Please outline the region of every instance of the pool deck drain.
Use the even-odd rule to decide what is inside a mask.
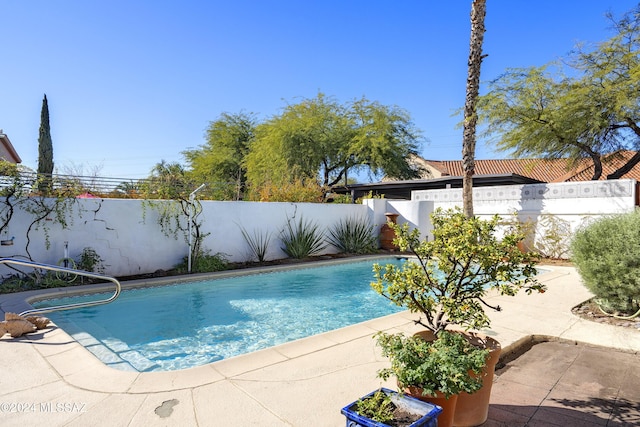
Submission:
[[[392,380],[385,383],[376,378],[376,371],[388,365],[371,336],[381,330],[412,332],[417,330],[414,314],[403,312],[256,352],[181,371],[137,373],[115,370],[103,364],[62,330],[54,327],[17,339],[0,339],[0,364],[4,367],[0,376],[0,426],[116,426],[216,425],[239,426],[342,426],[345,422],[340,410],[344,405],[382,385],[394,388]],[[539,382],[524,389],[515,387],[528,379],[516,377],[527,357],[519,357],[511,363],[511,379],[499,376],[494,386],[490,419],[486,425],[553,425],[558,420],[557,425],[605,425],[619,419],[631,426],[640,421],[638,405],[617,410],[584,412],[600,399],[607,405],[616,388],[606,382],[608,370],[626,369],[624,376],[640,384],[640,363],[628,362],[638,360],[640,349],[640,331],[591,322],[574,316],[570,308],[591,297],[573,267],[553,267],[539,279],[548,285],[547,293],[512,297],[490,296],[491,303],[502,305],[503,311],[490,313],[492,328],[486,332],[500,341],[506,354],[536,336],[607,347],[607,351],[583,352],[575,356],[573,375],[581,376],[579,366],[598,362],[589,358],[611,358],[612,363],[597,363],[603,370],[600,378],[589,378],[588,387],[577,378],[549,381],[550,389],[538,386],[544,375],[569,375],[556,370],[534,374],[528,380]],[[624,388],[627,379],[617,390],[619,401],[640,402],[640,393]],[[19,295],[2,296],[0,310],[19,312]],[[538,363],[553,365],[562,355],[558,349],[538,356]]]

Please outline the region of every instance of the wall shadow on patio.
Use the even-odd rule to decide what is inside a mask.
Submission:
[[[533,406],[525,406],[490,404],[488,421],[482,427],[503,426],[516,427],[523,426],[561,426],[566,427],[615,426],[640,426],[640,403],[630,401],[626,399],[611,399],[589,398],[587,399],[553,399],[553,403],[549,405]]]

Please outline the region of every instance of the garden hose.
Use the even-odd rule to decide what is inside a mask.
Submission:
[[[640,314],[640,308],[637,312],[630,316],[621,316],[614,314],[608,313],[598,304],[596,304],[599,310],[604,314],[610,317],[611,317],[622,320],[631,320],[639,316]]]

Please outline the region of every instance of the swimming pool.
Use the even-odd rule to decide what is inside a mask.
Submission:
[[[372,265],[389,263],[400,264],[406,261],[397,257],[371,260],[193,282],[150,288],[127,290],[113,303],[101,306],[51,313],[48,317],[106,364],[117,369],[145,372],[174,370],[197,366],[269,347],[401,311],[369,287],[373,278]],[[43,307],[95,299],[94,295],[63,298],[38,302],[34,306]]]

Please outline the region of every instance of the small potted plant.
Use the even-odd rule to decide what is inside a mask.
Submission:
[[[484,370],[479,376],[483,379],[482,389],[473,393],[463,392],[458,400],[458,409],[465,408],[456,414],[456,425],[480,425],[487,419],[490,391],[494,368],[499,356],[500,347],[497,341],[471,330],[478,330],[490,326],[490,320],[484,311],[485,307],[500,311],[500,307],[488,304],[485,298],[488,292],[495,290],[504,295],[514,295],[522,289],[528,293],[535,291],[544,292],[544,286],[537,282],[535,265],[537,258],[536,253],[524,253],[518,249],[518,245],[525,237],[521,227],[515,222],[503,230],[498,230],[502,220],[497,215],[488,220],[465,216],[460,209],[444,210],[438,209],[432,214],[433,240],[420,240],[419,230],[410,230],[408,224],[394,226],[397,236],[395,242],[401,251],[408,251],[414,255],[416,261],[409,261],[400,266],[388,265],[374,267],[375,281],[371,285],[377,292],[396,304],[422,316],[415,322],[425,328],[424,333],[420,333],[421,339],[436,340],[448,335],[445,331],[465,329],[467,340],[477,346],[492,349]],[[400,345],[384,349],[387,338],[383,336],[381,343],[384,351],[393,361],[405,350]],[[400,382],[410,386],[411,378],[407,376]],[[415,341],[406,339],[403,343],[413,346]],[[395,368],[394,374],[404,375],[401,370]]]
[[[419,400],[385,388],[381,388],[342,408],[341,412],[347,419],[347,425],[351,427],[381,427],[385,426],[400,427],[435,427],[437,423],[437,416],[441,412],[441,408]]]

